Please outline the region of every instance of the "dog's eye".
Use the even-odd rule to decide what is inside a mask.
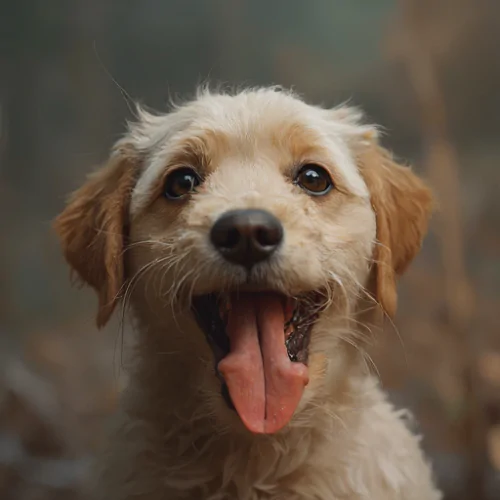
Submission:
[[[302,167],[295,178],[294,183],[310,194],[316,196],[324,195],[332,189],[334,185],[328,172],[324,168],[314,164],[307,164]]]
[[[200,178],[194,170],[188,167],[184,167],[175,170],[167,176],[164,188],[164,194],[166,198],[173,200],[178,199],[195,191],[196,187],[200,184]]]

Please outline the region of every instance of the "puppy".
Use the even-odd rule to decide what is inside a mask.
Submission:
[[[66,259],[82,280],[96,290],[99,299],[97,325],[105,325],[119,301],[132,312],[137,334],[129,380],[106,452],[98,462],[91,496],[96,500],[235,500],[355,500],[435,500],[441,498],[416,439],[407,427],[403,412],[394,410],[366,368],[362,347],[381,315],[394,316],[397,307],[396,281],[419,251],[433,202],[428,188],[408,168],[398,165],[378,143],[376,128],[361,123],[360,112],[350,108],[321,109],[307,104],[293,94],[273,87],[229,94],[200,91],[194,101],[157,115],[138,109],[138,119],[115,146],[107,165],[95,173],[72,197],[56,223]]]

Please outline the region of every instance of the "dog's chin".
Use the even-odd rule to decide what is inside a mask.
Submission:
[[[215,371],[221,382],[221,392],[228,406],[236,411],[247,429],[255,433],[275,433],[285,426],[291,419],[299,403],[308,380],[308,359],[311,331],[325,304],[324,294],[317,292],[307,292],[293,298],[273,290],[246,289],[237,291],[217,291],[195,296],[192,301],[192,312],[214,355]]]

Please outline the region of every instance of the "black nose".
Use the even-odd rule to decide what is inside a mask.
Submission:
[[[210,236],[213,244],[224,258],[230,262],[250,268],[255,264],[270,257],[280,244],[283,238],[283,228],[279,220],[273,215],[267,211],[255,209],[227,211],[213,225]]]

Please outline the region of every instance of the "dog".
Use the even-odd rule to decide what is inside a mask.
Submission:
[[[96,500],[334,500],[436,500],[442,497],[404,411],[393,408],[367,367],[363,346],[384,317],[394,318],[397,305],[396,283],[420,249],[434,204],[430,189],[408,167],[398,164],[378,140],[378,128],[366,123],[358,108],[344,106],[328,109],[308,104],[292,92],[273,87],[230,92],[201,89],[192,101],[176,106],[166,114],[156,114],[138,107],[136,119],[113,148],[109,161],[73,194],[55,223],[67,262],[81,280],[96,290],[98,297],[97,325],[104,326],[119,303],[131,313],[136,331],[130,377],[105,450],[97,461],[90,497]]]

